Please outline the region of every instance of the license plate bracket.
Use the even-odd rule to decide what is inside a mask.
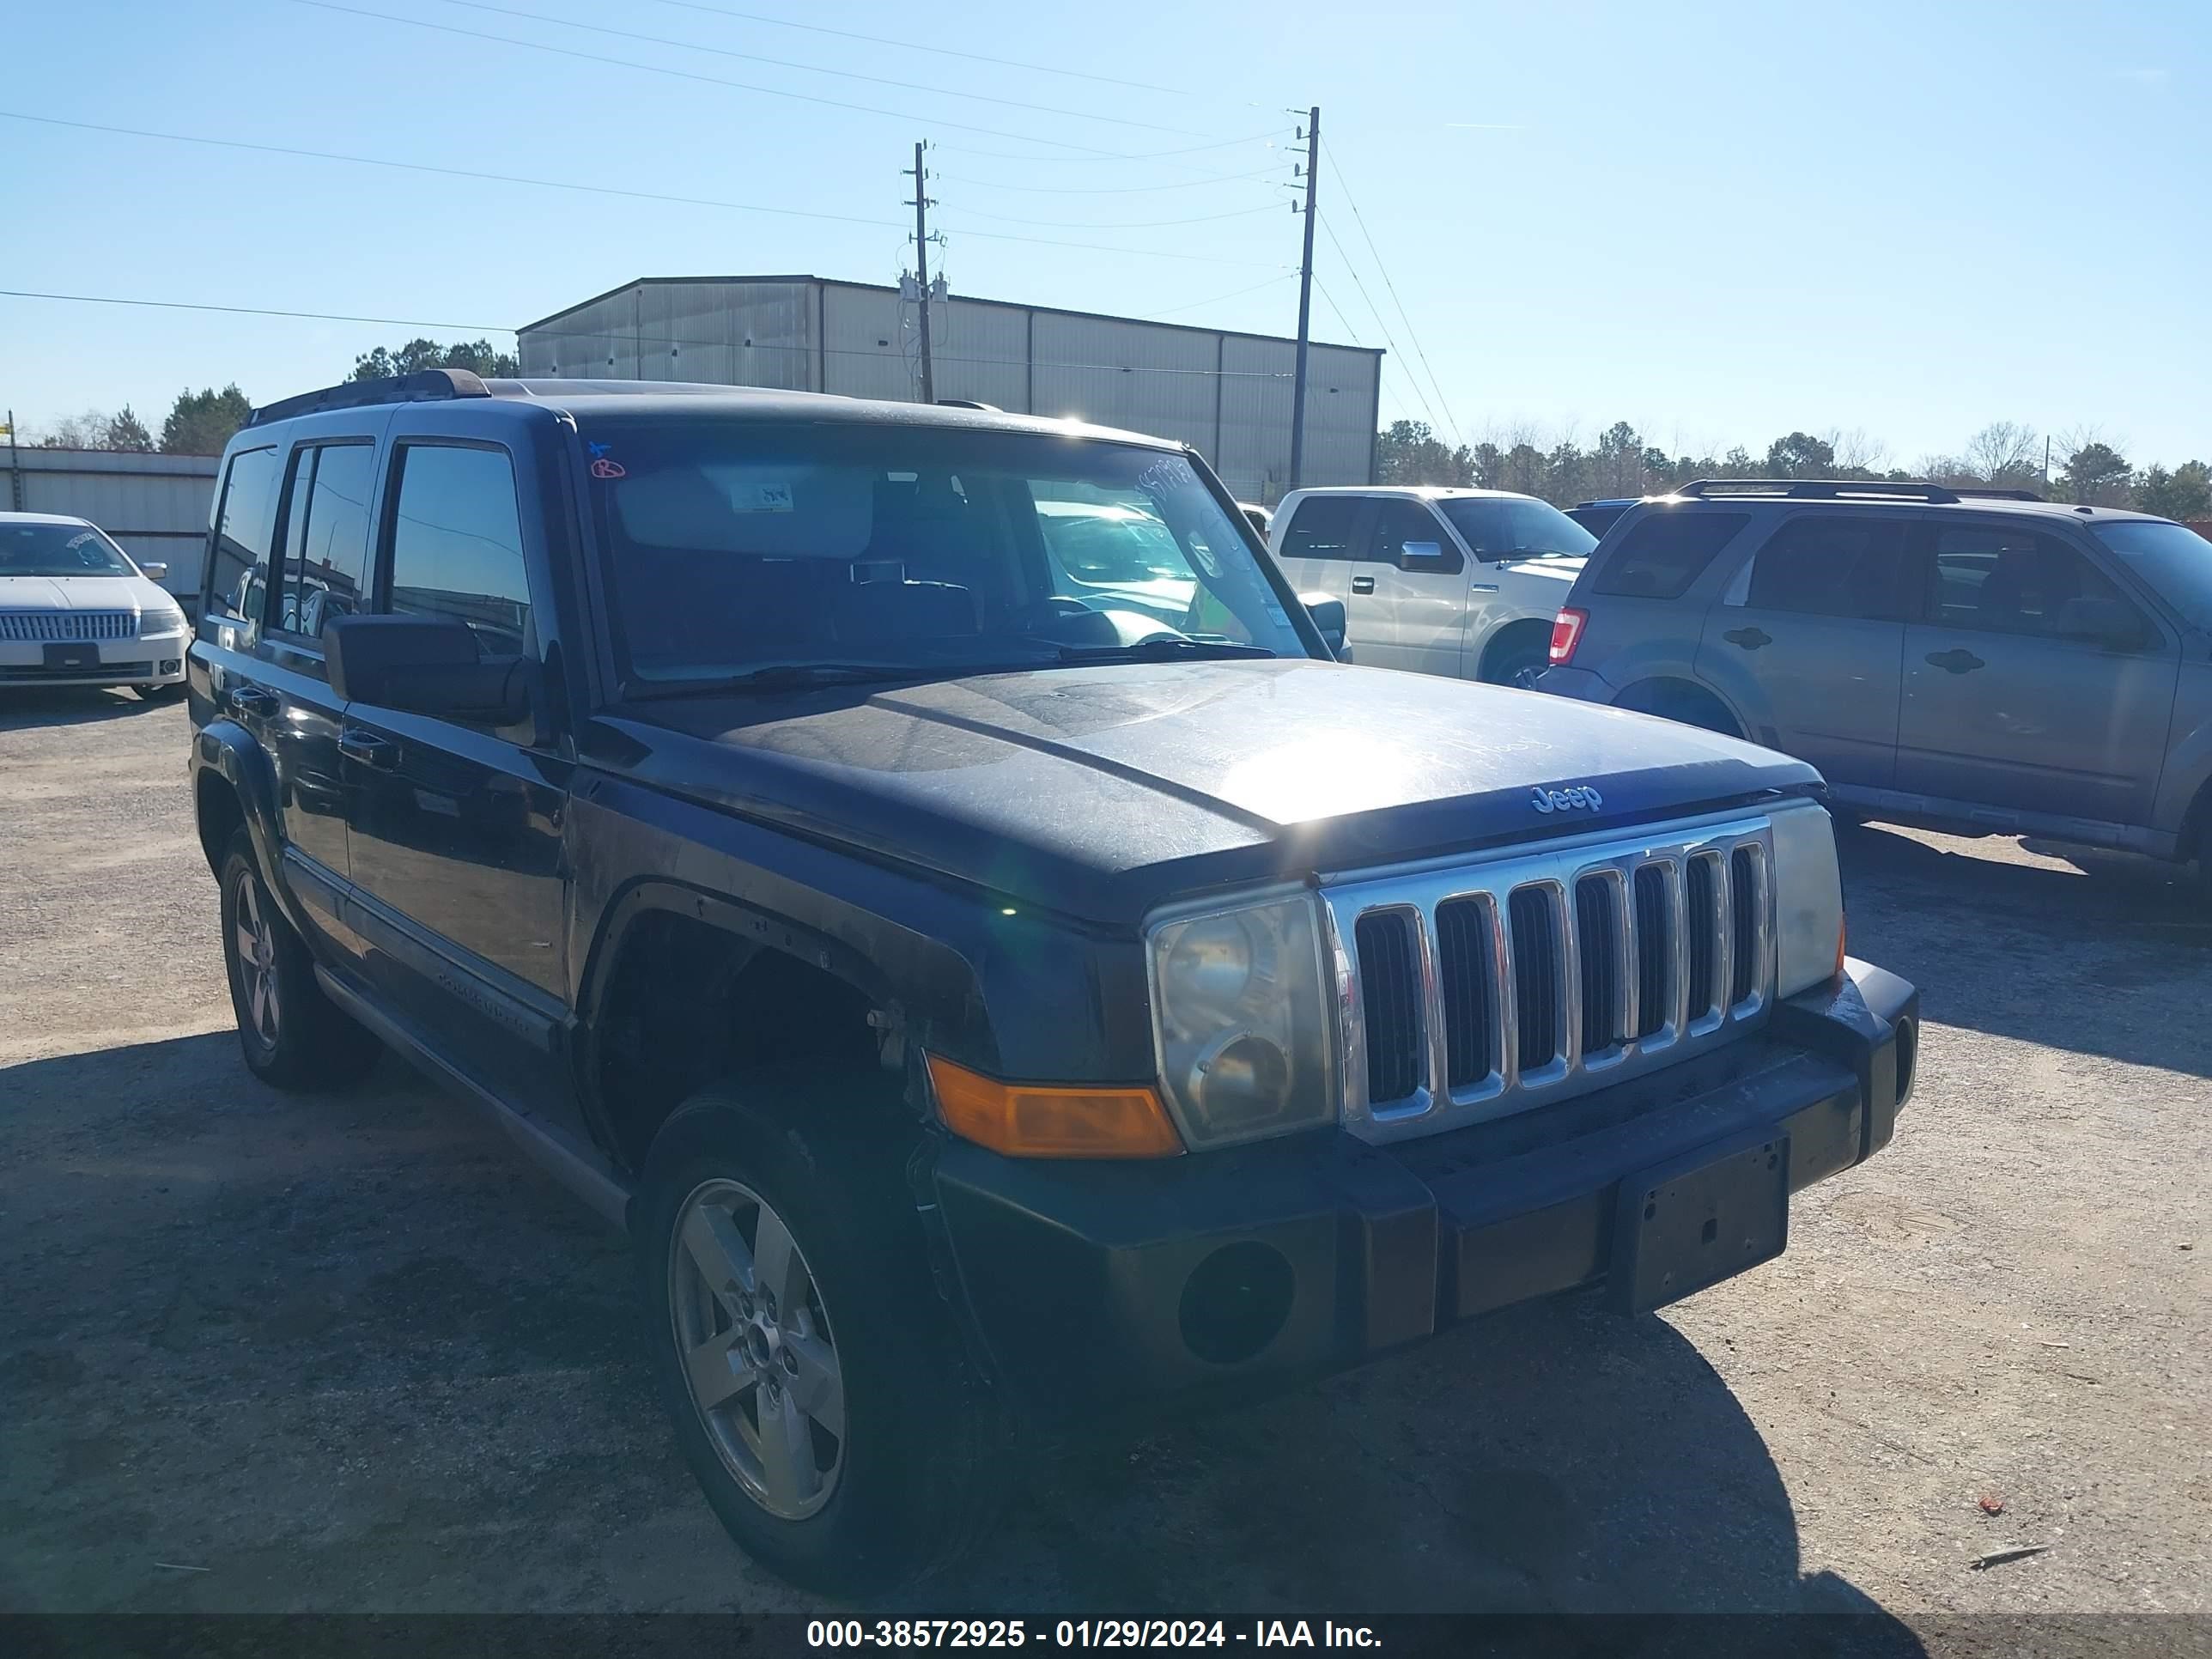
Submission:
[[[99,647],[88,642],[46,643],[43,647],[44,665],[49,670],[62,671],[94,670],[100,665]]]
[[[1620,1184],[1608,1281],[1613,1304],[1624,1313],[1648,1313],[1782,1255],[1788,1241],[1789,1136],[1777,1128],[1705,1148],[1628,1177]]]

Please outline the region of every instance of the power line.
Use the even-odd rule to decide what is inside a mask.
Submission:
[[[1296,272],[1285,270],[1260,283],[1206,299],[1147,314],[1138,320],[1158,320],[1247,295],[1273,286],[1290,278]]]
[[[300,310],[28,290],[0,289],[0,297],[301,319],[354,322],[374,325],[429,329],[461,333],[523,333],[515,325],[391,318]],[[555,331],[532,326],[528,331],[538,339],[610,341],[633,348],[648,344],[703,349],[749,349],[875,357],[879,354],[866,349],[778,343],[739,348],[728,341],[710,341],[651,335],[620,335],[610,331]],[[938,356],[936,362],[993,367],[1068,369],[1116,374],[1287,380],[1286,372],[1237,371],[1115,364]],[[518,375],[522,380],[562,377]]]
[[[1176,136],[1204,137],[1191,131],[1116,116],[1033,103],[779,58],[710,45],[653,35],[489,3],[489,0],[443,0],[444,3],[540,24],[549,24],[645,44],[705,53],[794,70],[1066,118],[1091,120]]]
[[[137,129],[0,110],[0,118],[161,141],[194,144],[536,187],[677,204],[851,224],[876,228],[904,228],[900,222],[757,204],[455,168],[388,159]],[[1179,251],[1129,248],[955,227],[961,234],[980,239],[1168,259],[1263,268],[1265,262],[1230,258]]]
[[[1120,161],[1159,160],[1239,146],[1249,143],[1277,137],[1291,130],[1279,127],[1243,137],[1173,149],[1130,153],[1099,152],[1069,156],[1051,156],[986,150],[951,144],[936,146],[945,152],[1027,162]],[[1025,139],[1022,142],[1052,143],[1043,139]]]
[[[1456,443],[1464,447],[1465,440],[1449,406],[1415,328],[1395,289],[1387,265],[1376,248],[1340,164],[1332,153],[1329,161],[1376,264],[1412,340],[1422,367],[1429,378]]]
[[[938,55],[1036,73],[1049,74],[1115,86],[1181,96],[1196,96],[1186,90],[1061,67],[1014,60],[832,27],[700,3],[696,0],[656,0],[657,3],[732,19]]]
[[[1036,186],[979,179],[962,175],[935,175],[943,180],[991,189],[1030,194],[1135,194],[1202,187],[1210,184],[1278,178],[1281,169],[1280,165],[1243,173],[1207,176],[1163,184],[1118,186]]]
[[[290,0],[290,3],[573,58],[599,66],[613,66],[848,111],[1085,153],[1104,159],[1132,159],[1090,146],[957,122],[710,76],[687,70],[645,64],[550,45],[335,3],[335,0]]]
[[[1391,353],[1404,361],[1387,322],[1375,304],[1364,283],[1327,219],[1323,217],[1320,222],[1322,229],[1340,257],[1376,321]],[[1435,410],[1430,406],[1426,393],[1422,389],[1419,380],[1408,368],[1403,371],[1405,378],[1413,389],[1432,427],[1436,422]]]
[[[1111,222],[1042,221],[1020,216],[993,214],[964,206],[960,211],[988,221],[1030,225],[1041,228],[1070,228],[1104,231],[1173,227],[1211,222],[1263,214],[1280,214],[1279,204],[1268,204],[1259,206],[1194,216],[1160,221]]]

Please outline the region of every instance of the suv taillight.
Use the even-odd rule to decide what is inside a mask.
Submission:
[[[1571,662],[1588,619],[1587,611],[1571,607],[1561,609],[1556,615],[1548,649],[1548,661],[1551,665],[1565,665]]]

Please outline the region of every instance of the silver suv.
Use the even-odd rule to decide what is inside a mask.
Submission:
[[[1544,669],[1552,619],[1597,538],[1555,507],[1534,497],[1496,490],[1418,486],[1307,489],[1287,495],[1273,520],[1268,546],[1304,598],[1322,594],[1346,603],[1347,639],[1360,664],[1505,684],[1529,686]]]
[[[1731,732],[1813,762],[1838,803],[1884,816],[1986,833],[2032,833],[2195,862],[2203,872],[2212,805],[2212,544],[2181,524],[2139,514],[1917,483],[1735,480],[1693,483],[1627,513],[1590,556],[1559,617],[1540,690]]]

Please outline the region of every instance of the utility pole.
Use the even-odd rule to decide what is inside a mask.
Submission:
[[[1291,427],[1289,485],[1295,489],[1302,483],[1316,221],[1315,213],[1319,147],[1320,109],[1316,106],[1310,110],[1306,131],[1307,152],[1304,201],[1304,246],[1299,301]]]
[[[931,331],[931,296],[927,256],[928,237],[926,217],[927,206],[934,204],[926,191],[927,174],[924,161],[925,143],[918,141],[915,146],[915,165],[910,176],[915,177],[916,195],[908,204],[915,208],[915,234],[920,312],[920,336],[922,402],[934,403],[934,383]]]

